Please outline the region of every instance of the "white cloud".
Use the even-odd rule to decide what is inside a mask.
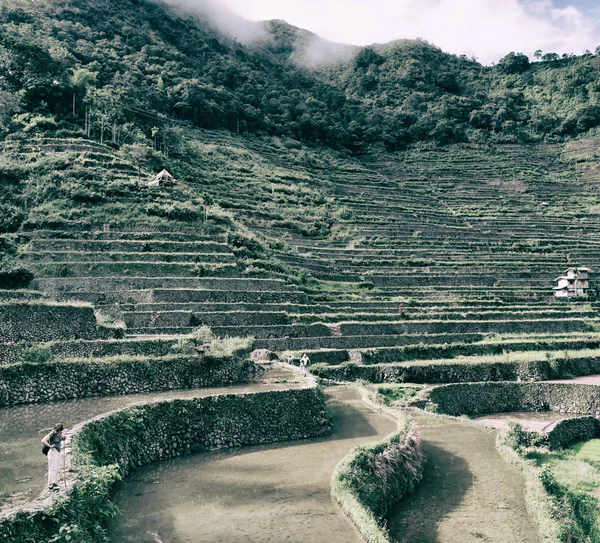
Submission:
[[[215,0],[233,11],[251,20],[283,19],[294,25],[310,30],[329,40],[362,45],[399,39],[421,37],[452,53],[475,56],[483,63],[495,62],[510,51],[521,51],[531,56],[538,48],[546,52],[569,53],[580,53],[587,49],[594,50],[600,42],[600,13],[589,11],[585,12],[574,6],[558,7],[549,0]]]

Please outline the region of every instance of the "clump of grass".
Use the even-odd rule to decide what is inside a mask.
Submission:
[[[386,405],[389,405],[397,403],[405,403],[415,396],[421,389],[417,387],[389,386],[377,387],[378,398]]]
[[[254,337],[250,336],[242,338],[234,337],[235,338],[228,337],[221,339],[212,339],[208,353],[209,354],[214,357],[243,356],[247,355],[250,351],[254,342]]]
[[[174,353],[182,355],[186,355],[190,356],[196,354],[197,354],[196,347],[196,343],[193,339],[187,338],[180,338],[173,344],[172,349]]]
[[[26,364],[46,364],[54,362],[56,358],[50,347],[43,345],[34,345],[23,348],[20,354],[20,362]]]
[[[253,347],[254,337],[234,337],[216,338],[213,333],[210,327],[204,325],[195,329],[190,336],[178,339],[172,346],[172,350],[177,354],[186,355],[190,355],[198,354],[198,347],[208,345],[208,349],[205,351],[207,355],[218,358],[234,356],[240,357],[244,357],[248,355]]]
[[[206,344],[211,342],[214,338],[211,328],[205,325],[196,328],[192,333],[192,337],[195,342],[199,344]]]

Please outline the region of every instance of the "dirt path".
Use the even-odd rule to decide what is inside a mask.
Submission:
[[[586,384],[600,386],[600,375],[590,375],[588,376],[578,377],[570,379],[563,379],[559,380],[547,381],[545,382],[555,383],[578,384]]]
[[[283,543],[358,543],[363,540],[330,497],[330,481],[335,465],[358,443],[377,441],[396,429],[393,422],[365,406],[354,388],[334,387],[327,390],[328,408],[334,421],[334,434],[328,438],[223,451],[174,459],[148,466],[126,478],[114,498],[123,515],[111,528],[111,540],[123,543]]]
[[[567,419],[580,417],[580,414],[575,414],[548,411],[544,412],[520,412],[498,413],[472,417],[472,419],[490,428],[497,429],[508,429],[508,423],[512,421],[519,423],[525,430],[541,433],[546,433],[550,431],[560,422]]]
[[[523,497],[524,481],[520,473],[504,461],[495,448],[495,432],[447,419],[420,414],[415,415],[423,440],[423,447],[428,459],[423,479],[415,493],[403,499],[389,516],[388,523],[391,535],[400,543],[537,543],[539,539],[536,529],[527,514]]]

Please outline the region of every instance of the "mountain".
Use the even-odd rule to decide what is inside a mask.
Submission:
[[[34,3],[21,0],[2,0],[0,22],[3,27],[0,49],[2,55],[0,125],[4,135],[28,125],[27,115],[51,116],[53,122],[87,127],[97,137],[103,128],[117,126],[121,141],[134,141],[140,129],[146,137],[162,116],[197,127],[286,136],[359,154],[370,146],[383,143],[392,151],[421,141],[442,144],[461,142],[526,142],[563,139],[594,129],[598,124],[598,56],[590,53],[577,57],[544,54],[545,61],[532,63],[523,55],[511,53],[493,67],[486,67],[464,56],[451,55],[426,42],[406,40],[360,49],[328,42],[279,20],[257,23],[228,19],[229,25],[205,12],[191,12],[166,3],[137,0],[49,0]]]

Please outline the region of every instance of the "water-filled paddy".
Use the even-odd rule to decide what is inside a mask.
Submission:
[[[537,543],[539,539],[536,527],[528,515],[524,499],[524,488],[525,482],[521,473],[501,457],[495,446],[496,432],[473,424],[425,414],[414,414],[423,439],[423,450],[427,457],[423,478],[414,493],[403,498],[388,515],[388,527],[393,538],[400,543],[505,543],[510,542]]]
[[[146,467],[126,478],[116,492],[115,501],[124,514],[110,527],[113,540],[125,543],[268,542],[318,542],[339,543],[358,542],[362,539],[330,498],[330,480],[335,466],[355,444],[379,440],[395,430],[395,423],[365,406],[353,388],[328,388],[328,408],[333,418],[334,431],[331,437],[307,441],[222,451],[173,459]]]
[[[218,388],[173,391],[141,395],[132,395],[90,398],[72,401],[30,405],[0,409],[0,432],[3,436],[0,446],[0,506],[15,505],[25,502],[37,496],[46,487],[45,482],[47,463],[41,452],[41,439],[56,422],[63,422],[67,428],[97,415],[139,403],[177,398],[187,398],[226,393],[240,393],[288,388],[302,385],[292,371],[277,367],[266,373],[262,383]],[[286,380],[278,384],[277,380]]]

